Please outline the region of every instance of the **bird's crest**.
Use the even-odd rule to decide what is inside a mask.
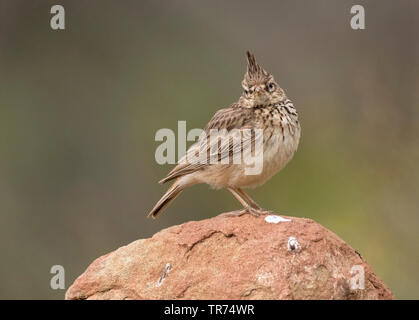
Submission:
[[[259,65],[256,61],[254,54],[249,51],[246,52],[247,56],[247,71],[245,75],[245,79],[247,82],[251,82],[268,77],[270,74]]]

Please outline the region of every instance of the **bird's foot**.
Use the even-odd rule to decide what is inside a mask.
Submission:
[[[248,213],[247,208],[244,208],[240,210],[237,210],[229,212],[222,213],[218,216],[223,217],[237,217],[242,215]]]
[[[258,208],[248,207],[245,209],[249,212],[248,213],[254,216],[258,217],[262,215],[274,215],[275,213],[271,211],[262,209],[263,208]]]
[[[270,215],[275,214],[274,212],[262,209],[263,208],[256,208],[249,206],[246,207],[240,210],[237,210],[220,214],[219,216],[224,217],[234,217],[241,216],[244,214],[249,214],[253,216],[258,217],[262,215]]]

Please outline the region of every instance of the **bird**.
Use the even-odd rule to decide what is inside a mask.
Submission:
[[[224,188],[230,191],[244,208],[220,214],[224,216],[240,216],[244,214],[250,214],[254,216],[273,214],[273,211],[262,209],[242,188],[253,188],[262,185],[286,166],[293,157],[297,150],[301,134],[301,128],[296,108],[283,89],[278,85],[273,76],[258,64],[253,53],[246,50],[247,68],[241,85],[243,89],[242,93],[238,100],[226,108],[218,110],[203,130],[196,143],[191,146],[177,164],[160,183],[173,182],[167,191],[150,211],[148,217],[157,218],[182,191],[197,184],[205,183],[216,189]],[[258,170],[249,173],[251,167],[246,163],[244,154],[255,157],[254,167],[259,166]],[[201,161],[209,159],[214,161]]]

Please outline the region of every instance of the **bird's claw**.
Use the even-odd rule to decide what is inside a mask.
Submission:
[[[268,215],[275,214],[274,212],[260,208],[257,209],[252,207],[248,207],[245,209],[249,212],[248,213],[254,216],[258,217],[262,215]]]
[[[219,216],[224,217],[237,217],[247,213],[253,216],[258,217],[262,215],[270,215],[275,214],[274,212],[267,210],[262,209],[260,208],[256,208],[249,206],[246,207],[240,210],[237,210],[220,214]]]

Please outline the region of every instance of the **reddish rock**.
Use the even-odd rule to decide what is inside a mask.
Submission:
[[[290,221],[275,221],[275,217],[269,216],[274,220],[269,223],[262,217],[244,216],[238,217],[216,217],[202,221],[190,222],[160,231],[151,238],[139,240],[95,260],[67,291],[65,299],[394,299],[393,295],[387,287],[376,275],[356,251],[334,234],[310,219],[289,217]],[[362,269],[364,273],[364,289],[358,287],[362,285]]]

